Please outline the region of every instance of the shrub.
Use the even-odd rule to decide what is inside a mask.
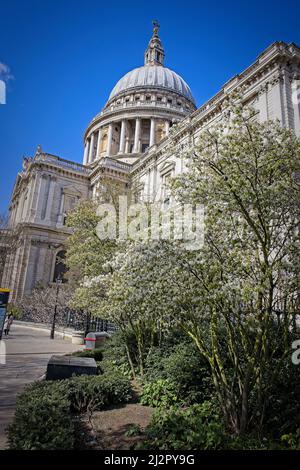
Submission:
[[[124,336],[122,332],[118,331],[113,334],[111,338],[104,343],[103,348],[103,358],[102,362],[100,366],[102,373],[113,372],[118,372],[128,378],[132,378],[132,373],[128,362],[126,350],[125,345],[125,341]],[[131,345],[132,350],[135,345]]]
[[[8,439],[10,448],[15,450],[20,449],[24,450],[71,449],[74,447],[74,425],[70,413],[70,404],[67,398],[63,397],[58,387],[54,383],[38,382],[26,388],[22,395],[18,399],[13,423],[9,426],[8,433]]]
[[[73,353],[72,352],[72,356],[81,357],[94,358],[96,362],[98,362],[102,361],[103,357],[103,350],[99,348],[92,350],[87,350],[77,351]]]
[[[191,341],[181,339],[180,343],[171,344],[169,343],[165,344],[160,348],[154,348],[152,352],[149,356],[146,363],[146,378],[150,381],[155,381],[160,378],[169,380],[175,384],[178,398],[187,404],[191,404],[197,402],[202,402],[210,398],[213,390],[209,366]]]
[[[300,450],[300,428],[299,428],[293,433],[292,433],[284,435],[281,436],[281,444],[286,448],[293,450]]]
[[[267,450],[271,449],[273,450],[281,448],[280,446],[273,442],[271,442],[267,437],[260,438],[254,434],[247,434],[238,437],[236,436],[228,436],[227,440],[224,444],[224,448],[227,450]]]
[[[278,439],[283,435],[294,434],[299,426],[300,418],[300,404],[299,400],[300,392],[300,376],[298,367],[293,364],[289,356],[284,363],[278,363],[275,359],[270,366],[270,375],[266,377],[266,397],[264,427],[265,431],[272,434],[273,438]]]
[[[95,410],[101,410],[104,406],[127,402],[131,399],[132,395],[131,385],[129,379],[118,373],[111,372],[100,376],[78,376],[61,382],[61,386],[69,400],[72,411],[79,412],[92,412]]]
[[[173,408],[168,410],[158,410],[154,415],[150,424],[146,429],[147,438],[140,447],[144,449],[159,450],[212,450],[222,448],[225,438],[224,428],[218,412],[214,404],[207,401],[201,404],[195,404],[188,408],[184,409]]]
[[[175,384],[167,379],[159,379],[152,383],[148,383],[143,386],[142,392],[140,396],[140,404],[156,407],[169,408],[179,402],[178,396]]]

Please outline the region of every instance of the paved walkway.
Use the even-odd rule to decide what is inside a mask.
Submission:
[[[45,373],[48,360],[54,354],[65,354],[80,349],[80,346],[73,345],[68,341],[60,339],[51,340],[49,337],[49,332],[41,331],[13,325],[9,337],[0,343],[0,445],[0,449],[4,449],[6,445],[5,429],[11,421],[13,417],[17,394],[21,392],[25,385],[39,378]],[[3,345],[1,349],[1,344],[5,343],[6,355],[6,364],[2,364],[3,360]]]

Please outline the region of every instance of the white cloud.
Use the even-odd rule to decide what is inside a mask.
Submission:
[[[0,79],[6,82],[7,82],[10,80],[14,79],[14,77],[11,73],[9,66],[1,62],[0,63]]]

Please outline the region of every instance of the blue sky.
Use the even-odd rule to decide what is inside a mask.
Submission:
[[[216,1],[176,0],[170,1],[158,0],[115,0],[103,2],[99,0],[0,0],[0,73],[7,81],[7,105],[0,105],[0,155],[1,163],[0,186],[0,214],[6,210],[16,175],[21,168],[23,155],[33,155],[37,145],[41,144],[44,150],[81,163],[83,154],[82,139],[84,130],[91,118],[103,107],[113,86],[121,76],[131,69],[143,64],[143,54],[151,35],[151,19],[158,19],[161,26],[160,34],[166,53],[165,65],[182,75],[190,86],[198,106],[206,101],[229,79],[252,63],[263,49],[276,40],[300,43],[300,31],[299,24],[300,2],[292,0]]]

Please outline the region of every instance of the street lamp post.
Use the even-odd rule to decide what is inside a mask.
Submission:
[[[58,299],[59,289],[61,282],[62,284],[62,279],[59,277],[57,277],[56,280],[56,293],[54,311],[52,325],[50,335],[50,339],[54,339],[55,329],[57,313]]]
[[[86,316],[85,329],[85,337],[86,337],[90,330],[91,316],[92,315],[88,312],[86,312]]]

